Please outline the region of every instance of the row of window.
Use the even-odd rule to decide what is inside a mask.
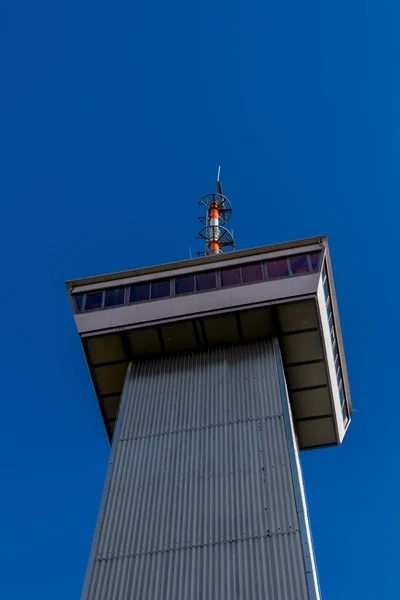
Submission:
[[[336,374],[339,390],[340,401],[344,425],[348,420],[348,412],[345,398],[342,373],[338,348],[337,339],[333,317],[333,311],[329,288],[329,285],[325,269],[325,266],[322,272],[323,283],[323,287],[330,330],[330,336],[332,344]]]
[[[310,273],[318,270],[320,252],[290,257],[253,263],[240,266],[227,268],[149,282],[88,293],[74,296],[75,305],[78,312],[95,310],[103,308],[108,308],[127,304],[147,301],[233,286]]]

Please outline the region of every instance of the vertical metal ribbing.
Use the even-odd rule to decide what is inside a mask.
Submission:
[[[171,598],[179,600],[310,600],[309,587],[304,559],[304,542],[300,522],[302,516],[295,490],[299,467],[292,458],[295,440],[288,436],[286,410],[287,395],[282,392],[280,355],[273,342],[264,340],[256,343],[136,363],[128,371],[91,555],[82,600],[163,600]]]

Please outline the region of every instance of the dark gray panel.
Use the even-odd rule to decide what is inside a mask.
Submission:
[[[292,411],[295,419],[301,419],[332,414],[332,408],[328,386],[311,390],[296,392],[292,392],[291,398],[292,402]]]
[[[86,349],[89,363],[93,365],[127,359],[124,350],[121,339],[119,334],[110,334],[112,335],[98,336],[91,338],[87,338],[84,342]]]
[[[287,364],[321,359],[324,357],[320,333],[319,331],[313,331],[286,335],[282,339],[285,358]]]
[[[289,389],[293,390],[318,386],[326,386],[327,384],[326,367],[323,361],[316,363],[310,363],[294,366],[288,366],[286,370],[287,374]]]
[[[93,368],[94,377],[96,382],[97,389],[99,390],[100,395],[109,394],[119,394],[122,390],[128,364],[124,363],[119,364]]]

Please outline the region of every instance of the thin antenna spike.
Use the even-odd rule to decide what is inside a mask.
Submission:
[[[223,192],[222,183],[220,177],[221,170],[221,166],[218,167],[217,179],[217,183],[218,191],[221,196],[223,196]]]

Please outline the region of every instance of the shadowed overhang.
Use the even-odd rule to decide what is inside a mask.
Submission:
[[[280,340],[290,400],[300,449],[308,449],[323,446],[336,445],[340,441],[336,427],[323,341],[321,335],[316,299],[310,298],[299,302],[234,311],[227,313],[200,317],[146,327],[140,327],[98,336],[82,337],[83,346],[109,438],[112,438],[127,367],[129,362],[177,353],[203,351],[222,344],[244,344],[260,338],[276,335]]]

